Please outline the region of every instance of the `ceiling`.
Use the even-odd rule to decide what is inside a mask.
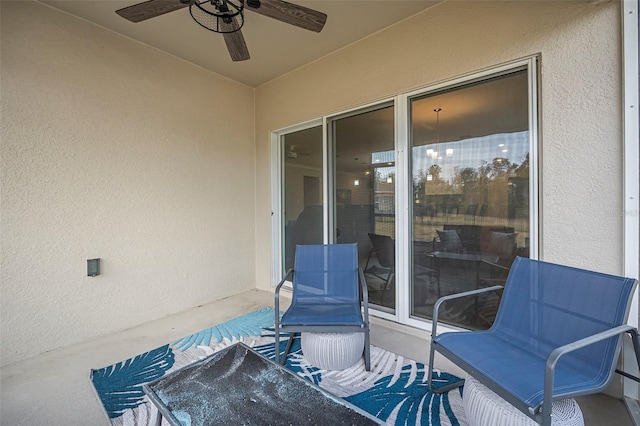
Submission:
[[[206,30],[194,21],[186,8],[137,23],[132,23],[116,14],[116,10],[139,3],[141,1],[101,0],[44,0],[40,2],[161,50],[239,82],[255,87],[399,22],[443,0],[296,0],[291,2],[328,14],[326,25],[320,33],[305,30],[250,11],[245,11],[245,21],[242,31],[251,56],[248,61],[232,62],[223,39],[222,35]]]

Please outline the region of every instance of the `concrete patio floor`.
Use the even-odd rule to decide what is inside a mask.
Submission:
[[[0,425],[12,426],[61,425],[74,426],[109,425],[89,379],[90,369],[110,365],[201,330],[265,306],[273,306],[273,294],[268,292],[254,290],[198,307],[126,330],[48,352],[36,357],[0,367]],[[372,317],[371,344],[423,363],[428,361],[430,333]],[[622,401],[603,394],[577,398],[584,415],[586,426],[614,425],[619,426],[634,425]],[[454,374],[464,376],[460,370],[446,360],[437,357],[436,367]]]

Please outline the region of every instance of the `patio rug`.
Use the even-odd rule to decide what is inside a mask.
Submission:
[[[462,403],[462,387],[440,395],[429,392],[427,384],[427,366],[371,345],[371,372],[365,371],[363,360],[347,370],[339,371],[322,370],[307,363],[301,352],[300,338],[297,338],[286,361],[287,368],[324,389],[350,402],[391,425],[466,425]],[[91,381],[110,421],[113,426],[146,426],[155,424],[158,412],[144,394],[142,385],[214,353],[237,342],[243,342],[267,358],[274,359],[274,309],[263,308],[202,331],[113,365],[91,371]],[[435,371],[433,375],[435,386],[443,386],[459,379],[445,372]],[[285,349],[286,339],[281,344],[281,350]]]

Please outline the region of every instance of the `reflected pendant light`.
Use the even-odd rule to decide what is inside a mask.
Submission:
[[[439,138],[440,140],[439,131],[439,114],[441,110],[441,108],[436,108],[433,110],[436,114],[436,149],[431,151],[431,158],[434,159],[438,159],[439,152]]]

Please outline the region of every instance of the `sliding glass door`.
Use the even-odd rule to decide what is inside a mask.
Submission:
[[[503,283],[515,256],[529,256],[530,226],[529,106],[527,69],[523,69],[410,99],[412,214],[412,287],[411,316],[427,319],[431,318],[434,303],[439,296]],[[453,324],[467,328],[486,328],[493,323],[500,295],[492,294],[448,303],[443,319]]]
[[[333,238],[336,243],[358,243],[360,264],[363,270],[369,291],[369,301],[380,309],[390,312],[394,311],[396,303],[395,298],[396,195],[394,105],[389,103],[331,119],[328,124],[329,131],[331,135],[332,161],[334,165],[333,220]]]
[[[274,162],[279,166],[273,173],[277,177],[274,226],[276,244],[274,260],[274,281],[293,265],[296,244],[356,243],[372,306],[377,315],[404,323],[420,326],[432,318],[434,304],[438,297],[466,290],[503,284],[516,256],[537,256],[537,222],[536,83],[535,58],[520,63],[395,97],[389,100],[274,133]],[[500,293],[491,293],[462,301],[448,303],[442,315],[443,321],[466,328],[487,328],[493,322],[500,299]]]
[[[281,138],[280,150],[282,169],[282,218],[283,264],[280,270],[285,271],[293,267],[296,244],[323,244],[323,196],[322,192],[323,174],[323,141],[322,126],[314,126],[309,128],[285,134]]]

